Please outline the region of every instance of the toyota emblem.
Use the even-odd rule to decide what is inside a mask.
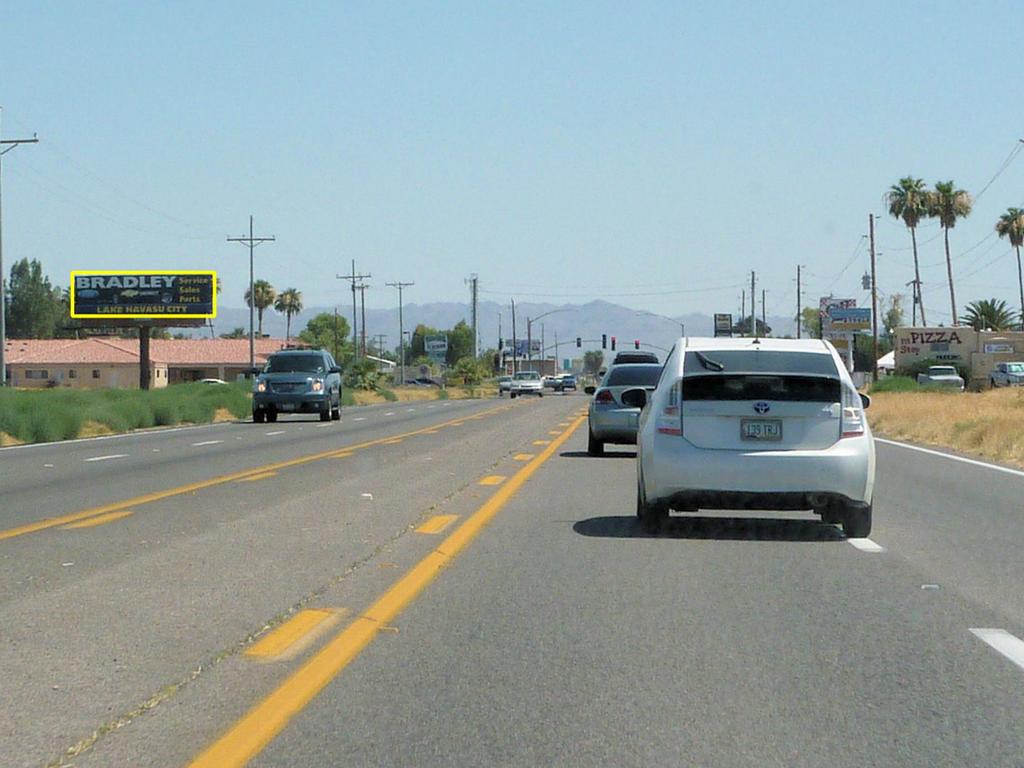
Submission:
[[[756,413],[761,414],[769,413],[770,406],[767,402],[761,401],[756,403],[755,403],[753,407]]]

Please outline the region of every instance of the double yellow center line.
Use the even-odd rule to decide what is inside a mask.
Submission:
[[[260,702],[190,764],[189,768],[241,768],[254,757],[327,685],[414,599],[419,595],[505,505],[536,471],[565,443],[586,417],[580,416],[539,454],[514,475],[435,549],[395,583],[364,612]]]
[[[431,434],[442,428],[462,423],[466,417],[458,418],[398,435],[391,435],[360,443],[215,477],[209,479],[139,496],[125,500],[31,523],[0,531],[0,541],[81,521],[96,517],[126,510],[165,499],[190,493],[226,483],[244,480],[255,480],[257,475],[268,476],[283,469],[329,458],[334,458],[378,445],[393,444],[393,441],[424,434]],[[512,406],[505,405],[479,412],[482,417],[505,411]]]

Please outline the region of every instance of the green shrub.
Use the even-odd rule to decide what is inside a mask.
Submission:
[[[437,400],[449,400],[449,395],[446,389],[439,389],[437,395]]]
[[[382,389],[378,392],[384,399],[390,402],[394,402],[398,400],[397,394],[393,391],[389,389]]]

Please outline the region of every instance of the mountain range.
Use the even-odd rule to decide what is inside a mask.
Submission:
[[[559,358],[576,356],[574,339],[581,337],[583,350],[600,348],[602,334],[618,337],[618,349],[632,348],[634,340],[639,340],[642,348],[669,349],[680,334],[682,324],[689,336],[713,336],[713,318],[707,314],[691,313],[669,318],[605,301],[597,300],[584,304],[521,303],[516,306],[516,338],[527,338],[527,318],[542,318],[532,322],[532,336],[543,339],[552,355],[557,336]],[[471,309],[468,303],[439,303],[408,304],[403,307],[404,328],[409,331],[421,324],[440,329],[451,328],[462,319],[470,323]],[[496,348],[500,336],[509,345],[513,335],[510,308],[492,301],[485,301],[478,304],[478,331],[481,349]],[[397,307],[393,309],[366,309],[367,345],[375,349],[377,344],[376,334],[385,334],[384,349],[397,348],[399,329],[399,313]],[[214,321],[214,333],[218,335],[239,327],[248,329],[249,308],[219,307],[218,316]],[[263,333],[284,338],[286,329],[285,317],[268,309],[264,312]],[[297,335],[310,319],[321,312],[333,312],[335,307],[309,307],[293,317],[291,322],[292,336]],[[767,322],[774,336],[795,335],[794,318],[768,315]],[[337,309],[352,327],[352,307]],[[185,329],[193,335],[201,335],[199,329]]]

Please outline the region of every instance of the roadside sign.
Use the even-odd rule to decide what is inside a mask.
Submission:
[[[731,313],[716,313],[714,316],[714,337],[727,336],[732,336],[733,321]]]
[[[216,272],[192,270],[162,271],[152,270],[126,271],[94,270],[77,270],[71,272],[70,291],[70,313],[72,318],[93,319],[204,319],[216,317]]]
[[[842,332],[871,330],[871,308],[848,308],[832,307],[829,312],[828,330],[832,332]]]
[[[424,349],[428,357],[432,362],[439,363],[445,360],[448,348],[448,340],[446,335],[439,334],[437,335],[427,335],[424,340]]]

